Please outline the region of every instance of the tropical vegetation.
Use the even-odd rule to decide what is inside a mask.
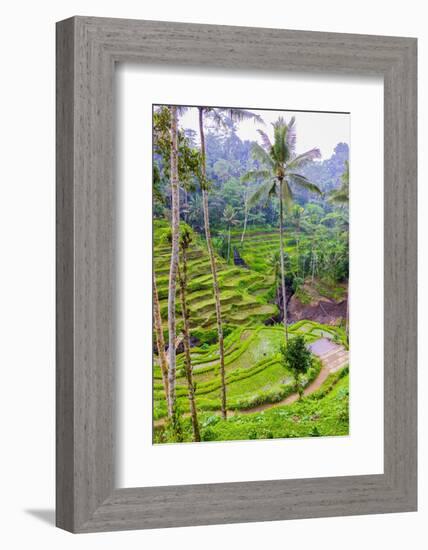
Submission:
[[[298,118],[279,111],[273,124],[266,124],[258,110],[157,105],[153,110],[153,409],[155,443],[340,435],[348,434],[348,365],[349,189],[349,148],[340,140],[330,158],[322,158],[318,144],[306,151],[299,149]],[[241,125],[252,124],[257,132],[255,139],[242,139]],[[194,125],[184,123],[194,115]]]

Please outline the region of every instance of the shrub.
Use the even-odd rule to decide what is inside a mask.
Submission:
[[[217,329],[199,329],[199,328],[191,331],[192,336],[196,338],[201,342],[201,346],[205,344],[209,345],[217,342],[218,334]]]
[[[215,425],[220,421],[220,417],[217,415],[213,415],[211,416],[210,416],[204,421],[202,425],[203,427],[207,427],[211,425]]]
[[[309,436],[318,437],[321,435],[317,427],[318,426],[314,426],[311,431]]]
[[[212,441],[216,440],[216,435],[214,431],[212,429],[208,428],[204,430],[203,429],[201,436],[202,441]]]
[[[257,431],[253,428],[252,428],[249,430],[248,437],[250,440],[254,440],[258,438],[257,433]]]

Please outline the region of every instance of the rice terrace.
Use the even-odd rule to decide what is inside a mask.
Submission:
[[[172,443],[349,435],[349,331],[348,290],[349,266],[349,113],[298,112],[199,106],[195,107],[154,105],[153,114],[153,443]]]

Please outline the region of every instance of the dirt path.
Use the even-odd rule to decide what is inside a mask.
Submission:
[[[309,346],[313,354],[318,356],[321,360],[323,366],[317,378],[306,387],[304,391],[305,396],[309,395],[317,391],[331,373],[335,372],[349,363],[349,352],[341,345],[336,344],[326,338],[321,338]],[[299,397],[298,393],[294,393],[276,403],[267,403],[247,409],[228,411],[228,416],[233,416],[239,414],[250,414],[285,405],[291,404],[297,401]],[[163,418],[158,420],[154,421],[154,427],[162,427],[167,419]],[[186,412],[183,416],[187,418],[191,415]]]
[[[280,401],[275,403],[265,403],[261,405],[247,409],[242,409],[238,411],[230,411],[231,415],[238,414],[249,414],[264,411],[264,410],[294,403],[299,399],[299,393],[294,393]],[[309,395],[313,393],[319,389],[323,383],[327,378],[331,371],[327,368],[323,367],[315,380],[305,388],[304,392],[303,392],[305,396]]]

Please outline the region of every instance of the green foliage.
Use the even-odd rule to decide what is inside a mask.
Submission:
[[[163,106],[159,109],[154,111],[153,116],[153,133],[154,155],[156,161],[154,173],[154,183],[158,193],[155,198],[159,198],[159,186],[162,180],[169,180],[170,174],[171,142],[170,134],[171,122],[171,117],[170,108]],[[195,178],[199,177],[201,160],[199,150],[189,146],[189,142],[184,132],[181,129],[178,133],[178,173],[181,186],[191,189]]]
[[[275,406],[264,411],[247,414],[237,413],[230,415],[227,421],[222,420],[217,414],[218,421],[209,421],[202,430],[204,441],[245,440],[279,438],[343,436],[349,434],[349,378],[348,374],[343,374],[329,392],[323,396],[302,399],[290,405]],[[191,441],[191,428],[190,421],[187,417],[183,422],[183,433],[185,441]],[[201,413],[201,420],[204,424],[207,418],[213,418],[213,413]]]
[[[284,337],[282,327],[266,327],[255,330],[243,329],[233,332],[225,339],[226,363],[227,370],[226,379],[228,390],[228,409],[233,410],[244,410],[268,403],[272,404],[280,402],[296,391],[295,383],[291,372],[287,372],[281,362],[281,356],[278,351]],[[208,349],[192,348],[192,363],[194,367],[194,377],[196,384],[196,397],[199,410],[211,411],[220,409],[220,382],[218,372],[218,345]],[[321,366],[318,359],[314,358],[310,367],[300,381],[302,389],[318,376]],[[184,381],[177,380],[177,396],[182,407],[187,408],[187,389]],[[158,372],[154,391],[155,405],[162,402],[164,398],[160,372]],[[319,337],[311,333],[323,325],[313,324],[308,331],[306,325],[302,324],[306,341],[310,342]],[[290,339],[294,338],[299,328],[290,327]],[[182,356],[178,356],[177,368],[181,370]],[[161,418],[161,410],[166,414],[166,407],[162,407],[157,418]],[[337,329],[331,328],[332,333]]]
[[[306,305],[310,304],[311,300],[311,296],[301,287],[300,286],[296,289],[295,293],[295,297],[299,300],[301,304]]]
[[[206,247],[200,187],[201,183],[199,141],[191,129],[179,130],[179,157],[181,232],[186,244],[188,263],[188,303],[191,338],[191,355],[202,441],[336,435],[348,433],[349,417],[348,368],[330,375],[317,392],[303,398],[304,389],[319,375],[321,364],[317,358],[311,358],[306,346],[323,336],[347,347],[348,343],[344,322],[339,326],[325,326],[310,320],[304,320],[289,326],[289,347],[280,349],[284,339],[283,326],[270,325],[278,319],[277,292],[279,277],[279,198],[288,206],[294,198],[294,205],[286,211],[284,220],[286,284],[304,306],[310,303],[312,291],[338,302],[346,297],[349,267],[348,209],[334,204],[328,197],[343,172],[342,188],[350,181],[344,170],[347,147],[338,146],[331,160],[313,162],[319,153],[315,150],[296,156],[294,121],[279,120],[274,127],[274,139],[271,144],[266,134],[260,132],[260,145],[241,141],[237,133],[239,118],[247,114],[220,109],[203,108],[206,125],[206,180],[201,184],[209,186],[209,214],[216,259],[224,333],[228,418],[227,423],[220,419],[221,391],[217,325],[210,264]],[[169,226],[170,113],[166,106],[154,112],[154,150],[153,183],[154,207],[154,263],[165,341],[167,346],[167,304],[170,261]],[[163,423],[155,430],[154,442],[192,441],[183,353],[177,354],[177,417],[173,423],[166,423],[167,412],[160,368],[156,355],[153,369],[154,419]],[[180,300],[176,300],[177,334],[182,330]],[[296,404],[283,404],[297,390],[302,398]],[[243,262],[242,266],[233,265],[233,251],[236,247]],[[244,217],[247,222],[245,240],[241,240]],[[279,179],[283,181],[283,196],[279,197]],[[327,195],[321,197],[318,187]]]
[[[341,177],[341,186],[330,194],[330,201],[340,204],[347,204],[349,201],[349,162],[345,160],[345,166],[344,171]]]
[[[302,335],[297,335],[286,344],[282,344],[281,347],[282,361],[284,368],[292,372],[295,378],[297,388],[300,396],[303,394],[303,385],[300,379],[302,375],[306,374],[312,365],[312,355],[306,344],[305,339]]]

